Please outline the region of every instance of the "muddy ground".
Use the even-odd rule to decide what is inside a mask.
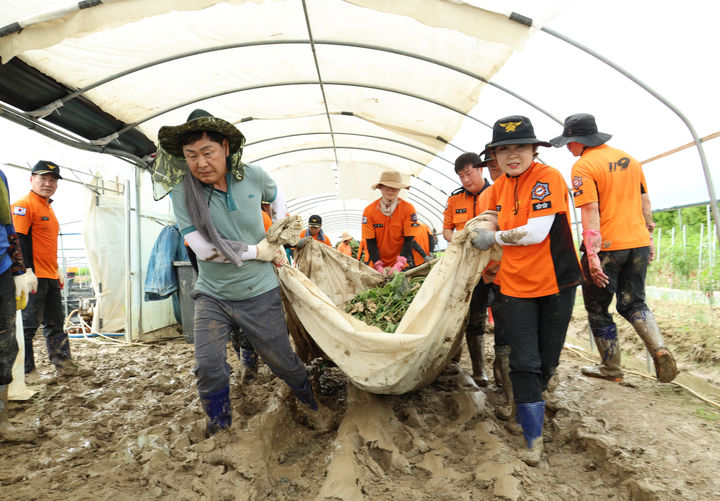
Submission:
[[[232,380],[233,428],[206,440],[203,433],[205,422],[194,385],[192,348],[180,339],[129,347],[72,340],[76,360],[95,371],[94,376],[35,387],[40,391],[28,401],[10,403],[11,421],[36,427],[40,437],[32,444],[0,444],[0,500],[35,500],[156,499],[167,500],[481,500],[485,499],[536,500],[644,500],[717,499],[720,488],[720,410],[673,384],[660,384],[642,375],[646,362],[632,331],[620,321],[626,365],[639,369],[618,384],[581,377],[579,368],[588,361],[570,345],[587,347],[587,324],[579,301],[559,370],[560,381],[552,407],[546,414],[544,459],[537,468],[528,467],[515,456],[523,438],[511,434],[492,411],[503,399],[501,390],[492,384],[481,390],[465,375],[441,377],[434,383],[418,391],[399,396],[372,395],[353,388],[336,368],[316,364],[312,369],[314,385],[323,408],[318,415],[300,408],[283,383],[262,366],[257,382],[243,388],[237,379]],[[720,402],[720,346],[717,309],[651,301],[670,346],[675,351],[683,373],[679,380]],[[50,366],[41,355],[40,374],[50,374]],[[231,363],[239,374],[240,362],[232,356]],[[36,354],[46,353],[36,338]],[[467,369],[469,362],[465,353],[461,364]]]

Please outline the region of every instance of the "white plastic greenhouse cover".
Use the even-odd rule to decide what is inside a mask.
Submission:
[[[411,189],[403,195],[416,206],[421,220],[439,230],[446,198],[459,184],[450,164],[465,149],[479,151],[490,138],[489,124],[501,116],[518,113],[530,116],[541,139],[560,134],[563,117],[581,111],[596,113],[601,128],[613,134],[616,146],[627,147],[640,161],[692,141],[682,123],[653,98],[617,74],[578,67],[579,51],[557,44],[548,51],[522,50],[530,36],[558,13],[575,10],[576,17],[592,25],[594,12],[609,9],[594,3],[568,1],[434,0],[99,0],[83,2],[56,0],[0,0],[0,57],[4,66],[19,59],[29,72],[37,70],[62,87],[45,103],[20,96],[20,114],[56,128],[65,120],[83,122],[70,105],[83,100],[119,122],[117,127],[93,137],[58,131],[78,141],[131,151],[122,141],[140,130],[142,156],[147,156],[161,126],[183,123],[192,110],[199,107],[237,124],[248,139],[243,160],[258,163],[271,173],[289,197],[291,211],[303,214],[322,213],[329,232],[358,228],[361,208],[378,195],[369,188],[383,169],[394,168],[412,176]],[[612,55],[633,66],[622,56],[665,59],[647,33],[665,33],[666,25],[652,25],[669,8],[679,20],[703,2],[692,1],[682,9],[674,3],[644,1],[630,4],[614,2],[614,23],[622,24],[631,15],[637,30],[633,36],[607,25],[607,40],[624,42]],[[706,196],[695,152],[687,150],[676,157],[693,170],[684,183],[701,186],[688,198],[679,197],[677,187],[667,187],[662,206],[702,201]],[[677,67],[690,56],[696,45],[684,40],[672,42],[667,58]],[[675,165],[665,158],[646,171],[652,196],[657,196],[653,173],[665,180]],[[568,176],[572,161],[564,151],[546,150],[547,158]],[[699,136],[717,132],[716,112],[692,116],[703,120]],[[508,18],[512,10],[533,16],[531,28]],[[493,78],[514,53],[514,68],[503,73],[504,88]],[[23,95],[37,90],[19,80],[9,87]],[[472,125],[471,147],[456,135]],[[651,102],[656,107],[651,115],[632,109]],[[687,80],[706,81],[697,65]],[[75,101],[57,101],[89,86]],[[638,131],[646,132],[652,141],[640,142]],[[718,108],[713,99],[705,107]],[[148,66],[117,76],[141,65]]]

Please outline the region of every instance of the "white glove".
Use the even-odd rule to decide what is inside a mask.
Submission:
[[[270,244],[266,239],[262,239],[257,245],[257,255],[256,259],[258,260],[270,262],[278,258],[280,253],[284,254],[284,250],[282,246],[278,244]]]
[[[22,310],[27,306],[30,290],[31,278],[27,272],[25,274],[19,275],[13,277],[15,285],[16,310]],[[32,280],[33,278],[37,284],[37,280],[32,272],[28,269],[32,275]]]
[[[38,280],[32,269],[33,268],[27,268],[26,271],[25,276],[27,276],[27,278],[29,286],[29,292],[33,294],[37,292],[38,282]]]

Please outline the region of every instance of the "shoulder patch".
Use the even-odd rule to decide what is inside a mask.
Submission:
[[[549,183],[543,183],[538,181],[532,189],[531,195],[531,199],[541,201],[545,198],[551,194],[549,188]]]
[[[417,215],[416,213],[413,213],[410,217],[411,222],[415,223],[418,220]]]
[[[16,206],[13,210],[13,214],[16,215],[21,216],[25,216],[27,211],[28,210],[24,207]]]
[[[497,211],[501,211],[502,209],[502,207],[499,203],[497,206],[496,204],[496,208],[495,210]]]
[[[583,184],[583,182],[582,177],[578,176],[574,176],[572,180],[572,185],[575,190],[579,189]]]
[[[367,224],[368,221],[366,216],[363,216],[361,222],[361,224]]]

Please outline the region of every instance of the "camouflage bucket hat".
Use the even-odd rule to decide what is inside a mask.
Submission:
[[[222,119],[215,117],[206,111],[201,109],[196,109],[190,115],[186,123],[176,126],[165,126],[161,127],[158,133],[158,140],[163,150],[171,155],[177,156],[183,158],[182,146],[180,143],[180,138],[184,133],[196,131],[212,131],[217,132],[223,135],[227,138],[229,145],[230,155],[233,155],[239,151],[241,152],[245,142],[245,137],[234,125]]]

